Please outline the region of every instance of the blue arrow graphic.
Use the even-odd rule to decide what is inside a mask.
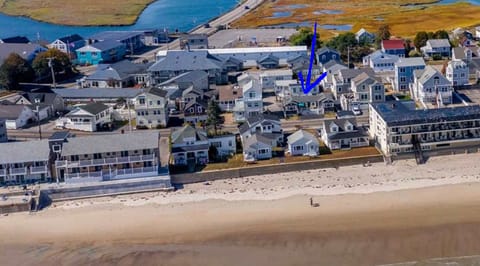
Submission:
[[[303,77],[301,70],[298,74],[304,94],[307,94],[315,87],[327,76],[327,72],[322,73],[314,82],[315,83],[311,84],[311,74],[312,66],[314,62],[315,49],[316,37],[316,32],[317,24],[315,21],[313,35],[311,47],[311,52],[309,69],[306,82],[305,81]]]

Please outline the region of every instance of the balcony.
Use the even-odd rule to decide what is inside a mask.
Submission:
[[[47,166],[35,166],[37,167],[31,166],[30,169],[30,173],[33,174],[38,174],[47,173],[48,171],[48,170]]]
[[[118,169],[111,175],[114,176],[110,179],[116,179],[129,178],[133,176],[131,175],[145,174],[149,174],[154,175],[158,174],[158,169],[156,166],[154,166],[150,167],[131,168],[125,169]]]
[[[71,161],[66,160],[62,161],[56,161],[54,165],[58,168],[63,167],[67,167],[71,168],[76,167],[84,167],[102,165],[117,164],[130,163],[148,161],[154,161],[156,158],[154,154],[147,155],[139,155],[135,156],[117,157],[112,158],[94,159],[89,160]]]
[[[6,169],[0,169],[0,176],[6,176]]]
[[[10,175],[26,175],[27,171],[27,167],[22,167],[24,168],[10,168]]]
[[[158,173],[158,166],[153,166],[151,167],[143,167],[135,168],[107,170],[92,172],[74,173],[66,174],[65,179],[67,183],[74,183],[97,182],[121,179],[136,178],[141,177],[156,176]]]
[[[83,178],[87,179],[92,178],[100,178],[99,182],[103,176],[102,171],[97,171],[99,172],[90,172],[74,173],[66,174],[65,177],[67,179],[78,179]]]

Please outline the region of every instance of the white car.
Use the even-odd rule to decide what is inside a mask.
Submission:
[[[352,108],[352,112],[355,114],[353,115],[361,115],[362,113],[361,109],[357,106],[355,106]]]

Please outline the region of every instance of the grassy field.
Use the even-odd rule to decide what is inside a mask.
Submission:
[[[126,25],[133,24],[139,15],[147,5],[154,0],[124,0],[108,1],[104,0],[99,1],[87,0],[65,0],[61,1],[55,0],[0,0],[0,12],[10,15],[19,16],[26,16],[38,20],[57,24],[70,25]]]
[[[267,1],[260,7],[248,14],[238,21],[234,23],[233,27],[252,27],[265,26],[286,23],[307,21],[311,22],[315,21],[319,24],[347,24],[352,25],[352,31],[355,32],[361,28],[375,32],[380,24],[390,24],[392,35],[412,38],[419,31],[435,31],[440,29],[451,30],[457,27],[470,27],[479,24],[480,6],[476,6],[465,3],[460,3],[444,5],[402,6],[406,4],[427,4],[437,1],[427,0],[398,0],[394,1],[374,0],[352,0],[348,1],[338,0],[278,0],[276,1]],[[317,28],[322,39],[327,39],[338,33],[337,31]],[[275,11],[292,11],[291,17],[270,18]],[[340,11],[342,14],[327,14],[317,15],[314,11],[331,10]],[[288,9],[287,5],[300,5],[306,5],[293,9]]]

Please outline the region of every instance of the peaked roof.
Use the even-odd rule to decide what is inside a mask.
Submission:
[[[94,73],[86,78],[86,80],[107,80],[111,79],[118,80],[122,80],[127,78],[134,74],[138,74],[145,73],[147,69],[151,64],[135,63],[128,60],[123,60],[118,62],[110,64],[99,64],[96,69]]]
[[[278,62],[279,60],[279,58],[270,53],[270,54],[264,56],[260,58],[259,57],[258,63],[262,63],[270,60],[273,61]]]
[[[341,118],[337,119],[333,119],[325,120],[323,122],[323,127],[325,131],[327,134],[334,133],[336,132],[330,132],[330,126],[333,124],[337,125],[339,129],[337,133],[341,132],[345,132],[345,126],[349,124],[353,125],[353,130],[356,130],[356,124],[357,126],[356,118]]]
[[[0,152],[0,164],[16,163],[29,162],[42,161],[46,161],[49,159],[50,151],[48,140],[35,140],[33,141],[16,142],[12,142],[4,143],[0,144],[0,150],[7,151],[9,152]]]
[[[339,54],[340,53],[336,50],[325,46],[326,47],[323,47],[317,50],[317,54],[319,55],[327,52]]]
[[[59,40],[65,43],[71,43],[83,40],[83,39],[80,35],[76,34],[72,34],[74,35],[65,36],[58,39]]]
[[[4,104],[0,104],[0,118],[7,119],[17,119],[23,111],[26,106],[27,105],[23,105],[7,104],[9,105]]]
[[[208,106],[208,102],[206,100],[194,98],[194,99],[188,102],[185,106],[184,110],[189,108],[197,104],[201,106],[206,110],[207,110]]]
[[[57,96],[53,91],[49,93],[48,93],[26,92],[21,94],[21,96],[28,100],[30,103],[35,104],[35,99],[39,99],[40,102],[39,103],[46,105],[53,105],[54,103],[54,101]]]
[[[197,141],[204,141],[208,140],[206,133],[202,130],[197,129],[189,125],[185,125],[184,127],[178,130],[172,132],[171,138],[172,140],[172,144],[183,144],[183,139],[186,138],[193,138]]]
[[[287,138],[289,144],[294,143],[302,139],[305,139],[307,143],[308,142],[313,142],[318,144],[319,143],[317,138],[312,134],[311,133],[301,129],[292,134]]]
[[[431,44],[429,45],[433,48],[447,47],[451,47],[450,43],[448,39],[429,39],[428,41],[427,39],[427,44]]]
[[[405,49],[404,45],[404,41],[402,40],[382,40],[382,47],[385,49]]]
[[[380,50],[378,50],[368,55],[372,61],[383,59],[386,60],[390,59],[395,61],[399,59],[399,56],[396,55],[388,54]]]
[[[266,134],[259,133],[255,133],[250,136],[250,137],[245,139],[243,145],[244,145],[244,149],[249,148],[256,148],[258,143],[259,143],[263,144],[267,146],[271,146],[273,139],[268,137]]]
[[[99,114],[101,112],[108,109],[109,108],[107,105],[100,103],[94,102],[96,103],[92,103],[85,105],[77,107],[93,115]]]
[[[148,71],[189,71],[198,70],[219,69],[223,69],[223,61],[219,58],[212,55],[205,50],[192,50],[188,51],[184,50],[176,50],[174,51],[167,51],[166,56],[161,58],[148,69]]]
[[[372,84],[376,82],[378,82],[378,80],[376,80],[374,76],[367,74],[369,73],[364,72],[362,73],[361,73],[352,79],[352,83],[353,82],[356,84],[360,84],[364,82],[368,81],[368,84]]]
[[[39,51],[45,51],[47,50],[43,47],[37,44],[25,43],[0,43],[0,61],[1,61],[7,58],[11,53],[15,53],[21,56],[22,58],[27,59],[31,55]]]
[[[415,69],[414,74],[416,78],[419,83],[423,84],[429,81],[432,77],[436,76],[440,78],[441,80],[440,84],[449,84],[449,82],[438,70],[433,67],[429,65],[425,67],[425,69],[416,70]]]
[[[168,93],[168,91],[155,87],[151,87],[145,92],[148,93],[161,97],[166,97]]]

